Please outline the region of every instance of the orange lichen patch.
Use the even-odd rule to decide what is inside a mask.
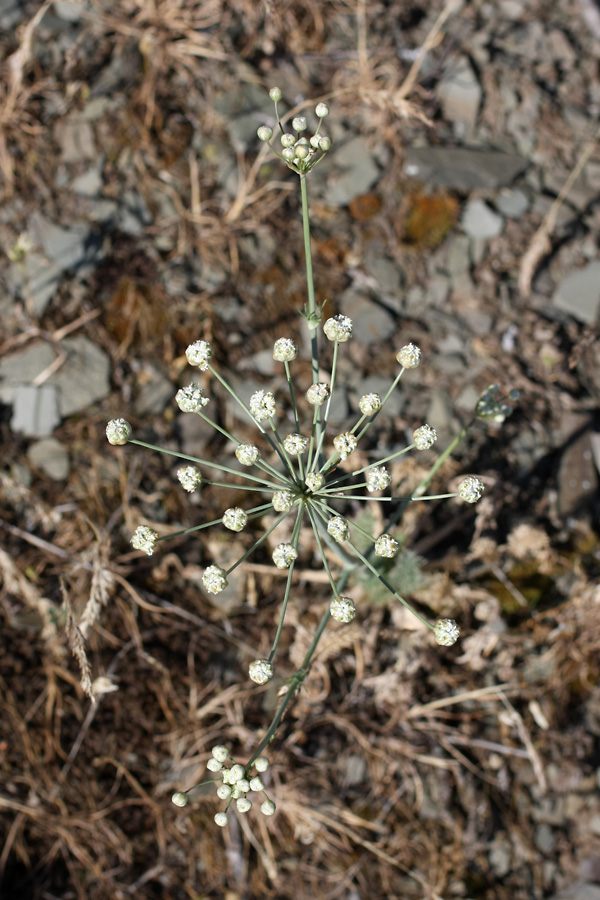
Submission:
[[[377,195],[372,193],[358,196],[350,202],[349,207],[350,212],[353,218],[358,221],[366,221],[374,217],[381,210],[382,204],[381,198]]]
[[[439,245],[454,225],[458,212],[458,200],[442,191],[431,195],[419,193],[412,194],[405,205],[404,220],[400,222],[400,229],[404,243],[417,247],[433,248]]]

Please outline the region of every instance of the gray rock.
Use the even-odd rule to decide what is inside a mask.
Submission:
[[[141,385],[138,395],[134,403],[134,409],[137,415],[160,414],[165,408],[168,402],[172,400],[176,392],[174,385],[158,367],[150,365],[145,367],[139,380]]]
[[[13,398],[13,412],[10,424],[13,431],[29,436],[40,437],[50,435],[60,422],[57,391],[56,387],[48,384],[37,386],[24,384],[16,387]]]
[[[385,293],[394,293],[400,289],[402,278],[402,271],[399,265],[386,257],[373,255],[367,255],[364,265],[367,272],[377,283],[381,291]]]
[[[90,227],[87,223],[76,223],[68,230],[53,223],[36,211],[32,215],[30,219],[30,231],[35,242],[42,247],[46,256],[56,264],[61,270],[76,269],[85,263],[95,262],[101,257],[102,253],[101,245],[98,239],[93,236]]]
[[[110,392],[110,360],[106,353],[86,337],[78,336],[64,339],[59,345],[62,352],[66,352],[67,358],[63,366],[48,379],[48,383],[56,385],[59,392],[59,407],[62,418],[86,409],[96,402],[105,398]]]
[[[458,135],[468,137],[473,134],[482,96],[482,89],[470,63],[466,57],[459,57],[448,66],[438,87],[438,93],[444,116],[449,121],[455,124]]]
[[[504,226],[504,222],[503,218],[492,210],[483,200],[477,199],[469,201],[460,220],[465,233],[471,238],[476,239],[491,239],[501,234]]]
[[[37,342],[5,357],[0,362],[0,398],[3,403],[10,405],[14,402],[15,391],[21,385],[31,384],[37,376],[54,362],[55,355],[50,344],[43,342]]]
[[[68,477],[70,466],[69,455],[64,445],[53,437],[36,442],[29,447],[28,452],[28,457],[32,464],[47,474],[51,478],[56,481],[64,480]]]
[[[12,267],[11,273],[16,290],[23,297],[27,311],[35,317],[40,317],[43,313],[59,287],[62,277],[62,269],[55,263],[46,259],[43,255],[32,251],[26,255],[22,268],[16,265]]]
[[[336,150],[336,164],[334,173],[329,176],[323,197],[326,203],[336,206],[345,206],[357,197],[368,192],[379,179],[379,170],[373,158],[373,154],[366,140],[361,137],[356,137],[340,148]]]
[[[341,302],[341,308],[353,321],[353,332],[363,343],[372,344],[389,337],[395,330],[395,321],[389,312],[382,307],[372,301],[365,295],[351,289],[344,292]]]
[[[101,191],[103,186],[102,169],[102,163],[89,169],[74,179],[71,185],[71,189],[76,193],[82,196],[91,197],[96,197]]]
[[[77,113],[69,116],[56,123],[54,131],[54,136],[61,149],[60,159],[64,162],[71,163],[76,163],[86,160],[95,160],[97,153],[92,126]]]
[[[498,209],[505,217],[513,219],[518,219],[527,212],[530,206],[530,201],[526,194],[518,188],[508,189],[506,188],[500,191],[496,200],[496,205]]]
[[[65,21],[74,23],[79,22],[83,14],[87,7],[87,4],[76,0],[53,0],[53,8],[56,15]]]
[[[136,237],[141,235],[145,227],[153,222],[153,218],[144,199],[139,193],[129,190],[124,193],[117,220],[117,226],[122,232]]]
[[[545,854],[550,854],[554,850],[556,842],[553,830],[548,824],[542,823],[536,827],[534,838],[534,841],[538,849]]]
[[[600,313],[600,260],[596,260],[581,268],[567,273],[557,287],[553,297],[554,306],[583,322],[587,324],[594,324],[598,320]]]
[[[446,259],[447,272],[454,281],[470,271],[470,251],[469,238],[465,235],[453,235],[447,244]]]
[[[425,147],[412,147],[405,150],[405,172],[409,175],[425,182],[430,186],[443,186],[463,190],[470,190],[478,188],[495,189],[510,184],[528,165],[528,159],[517,154],[501,152],[489,149],[478,150],[467,148]]]

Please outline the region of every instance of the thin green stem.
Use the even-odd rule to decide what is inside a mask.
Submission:
[[[333,592],[336,597],[339,596],[339,592],[329,566],[324,550],[317,522],[315,518],[310,503],[307,506],[307,511],[317,543],[322,562],[330,583]]]
[[[138,440],[130,438],[128,442],[145,448],[151,450],[180,459],[197,463],[232,475],[239,476],[262,485],[266,488],[280,489],[283,482],[289,483],[287,479],[279,473],[276,474],[281,478],[281,483],[275,484],[259,477],[223,465],[218,463],[167,449]],[[219,484],[216,482],[202,481],[203,484]],[[231,483],[223,486],[232,487]],[[241,486],[235,485],[236,488]]]
[[[199,411],[198,415],[212,427],[233,443],[239,446],[245,442],[238,439],[216,423],[203,413]],[[267,462],[259,458],[255,464],[257,468],[267,472],[269,474],[278,478],[281,478],[281,473]]]
[[[290,511],[286,511],[275,522],[243,555],[230,567],[226,571],[227,576],[241,564],[252,555],[256,549],[260,546],[288,515]]]
[[[282,606],[278,627],[270,653],[267,660],[271,663],[275,655],[282,631],[290,595],[292,581],[295,564],[295,560],[293,560],[289,568],[285,591]],[[304,512],[303,505],[299,504],[298,513],[294,526],[291,538],[291,544],[297,552],[303,513]]]
[[[300,174],[303,232],[304,242],[309,316],[308,323],[311,339],[311,354],[313,383],[317,383],[319,371],[318,360],[317,318],[312,259],[310,232],[310,225],[306,179],[306,174]]]
[[[157,543],[169,539],[183,535],[190,534],[197,531],[205,529],[214,525],[222,524],[222,517],[196,526],[195,526],[162,536],[157,539]],[[272,504],[268,503],[258,507],[255,507],[245,512],[249,521],[261,516],[264,511],[268,509],[272,509]]]

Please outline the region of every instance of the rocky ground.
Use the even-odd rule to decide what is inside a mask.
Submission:
[[[433,898],[598,900],[600,896],[600,593],[599,504],[600,291],[599,214],[600,8],[591,0],[549,4],[534,0],[410,3],[152,0],[5,2],[0,9],[0,284],[0,394],[1,758],[2,897],[97,900],[120,898]],[[353,319],[355,337],[341,361],[333,425],[353,422],[358,396],[389,384],[396,348],[410,340],[422,346],[425,361],[394,396],[375,438],[379,448],[395,450],[425,420],[436,427],[445,445],[471,416],[477,397],[490,383],[520,394],[513,415],[502,424],[478,424],[440,473],[438,488],[471,471],[485,479],[485,499],[467,513],[444,501],[409,510],[401,532],[409,547],[395,573],[401,588],[430,616],[452,615],[464,634],[454,649],[436,649],[419,624],[362,581],[351,587],[359,612],[354,623],[323,642],[308,680],[272,745],[269,791],[279,807],[274,819],[241,815],[223,832],[213,824],[215,797],[200,791],[183,811],[172,806],[170,795],[201,780],[212,745],[226,742],[247,759],[264,733],[286,676],[297,668],[328,599],[327,585],[308,545],[284,633],[280,677],[265,692],[248,686],[247,660],[267,648],[278,619],[282,585],[260,556],[238,572],[224,595],[207,596],[199,581],[207,561],[230,556],[232,543],[217,532],[174,539],[149,559],[130,549],[130,533],[143,520],[163,534],[217,516],[237,499],[235,488],[182,497],[171,458],[106,444],[105,422],[124,414],[144,440],[179,452],[226,460],[232,452],[200,419],[178,413],[173,393],[189,380],[184,351],[190,340],[211,340],[218,366],[243,394],[284,383],[270,350],[282,333],[302,339],[298,310],[306,300],[299,196],[295,177],[256,140],[256,126],[275,121],[267,90],[276,83],[283,90],[283,109],[311,114],[315,100],[327,100],[333,150],[309,178],[317,299]],[[210,387],[222,425],[250,437],[226,393]],[[297,368],[300,388],[311,382],[306,345]],[[398,475],[416,484],[424,469],[410,462]],[[92,706],[81,684],[92,684],[98,701]]]

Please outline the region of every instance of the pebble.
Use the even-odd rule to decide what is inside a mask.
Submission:
[[[90,227],[87,223],[76,223],[71,227],[67,229],[57,225],[49,220],[39,212],[35,211],[30,218],[29,227],[33,241],[42,247],[46,256],[51,260],[62,270],[75,270],[85,263],[97,262],[103,256],[100,240],[93,236]]]
[[[28,313],[37,318],[41,317],[58,289],[62,278],[62,268],[55,263],[48,260],[42,255],[33,251],[25,256],[23,267],[14,264],[11,269],[11,274],[16,291],[23,299]]]
[[[411,176],[425,182],[431,187],[448,187],[460,190],[487,189],[493,190],[509,184],[528,167],[528,159],[518,154],[486,149],[479,150],[459,147],[408,147],[405,152],[405,172],[409,170]]]
[[[96,197],[101,191],[103,186],[102,169],[102,162],[89,169],[74,179],[71,184],[71,189],[76,193],[82,196],[91,197]]]
[[[331,168],[323,198],[326,203],[335,206],[346,206],[355,198],[368,192],[379,179],[379,170],[373,159],[373,154],[366,140],[361,137],[356,137],[343,146],[336,150],[335,160],[336,166]]]
[[[468,202],[461,218],[461,224],[466,234],[473,239],[491,239],[499,236],[502,232],[504,226],[504,222],[503,218],[492,210],[483,200],[476,199]]]
[[[500,191],[496,200],[496,205],[498,209],[505,217],[513,219],[518,219],[527,212],[530,206],[530,201],[526,194],[521,190],[517,188],[509,189],[506,188]]]
[[[10,424],[12,431],[26,435],[39,437],[50,435],[60,422],[57,392],[56,387],[48,384],[37,386],[24,384],[16,387],[13,397],[13,412]]]
[[[536,845],[541,852],[549,855],[555,849],[556,840],[552,828],[547,824],[544,823],[537,826],[535,831],[534,840]]]
[[[346,290],[341,298],[340,307],[353,321],[353,332],[364,344],[371,344],[387,338],[394,333],[396,327],[394,319],[388,311],[372,301],[364,294],[357,292],[353,289]]]
[[[555,307],[583,322],[591,325],[597,322],[600,314],[600,260],[596,260],[581,268],[568,272],[562,279],[555,291],[552,301]]]
[[[68,476],[70,468],[70,464],[69,455],[64,445],[59,441],[53,438],[48,438],[34,443],[28,448],[28,457],[31,463],[46,474],[55,481],[65,480]]]
[[[447,68],[439,84],[438,93],[444,116],[449,121],[453,123],[458,136],[468,138],[472,136],[474,131],[482,96],[482,90],[476,75],[467,57],[460,57],[452,61]]]

